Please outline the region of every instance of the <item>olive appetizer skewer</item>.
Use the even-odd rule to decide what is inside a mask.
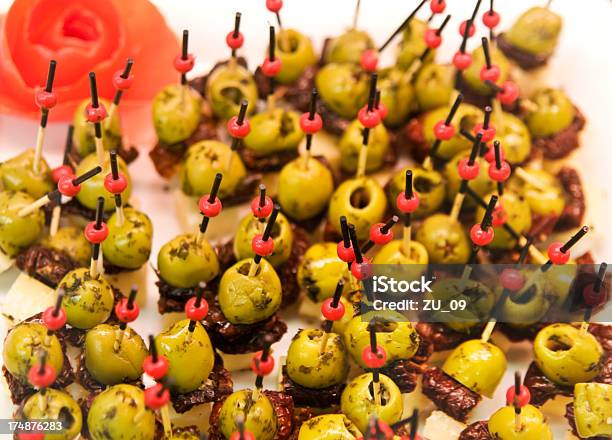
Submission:
[[[369,420],[372,415],[376,415],[382,420],[388,423],[400,421],[403,410],[403,406],[401,398],[401,392],[397,385],[387,376],[380,373],[380,369],[385,363],[387,359],[385,350],[376,340],[376,333],[370,325],[370,343],[363,349],[362,360],[371,372],[358,376],[348,383],[341,396],[341,410],[362,431],[366,431]]]
[[[204,286],[200,286],[198,294],[190,298],[184,306],[186,318],[176,322],[155,337],[155,349],[150,347],[152,357],[145,359],[145,364],[149,370],[147,374],[161,376],[161,372],[167,369],[168,380],[167,385],[172,393],[172,405],[177,413],[183,413],[198,405],[213,402],[231,393],[232,384],[228,377],[228,373],[224,370],[220,359],[216,355],[210,338],[201,320],[208,319],[209,305],[203,297]],[[199,365],[196,370],[191,365]]]
[[[28,396],[32,394],[32,390],[28,385],[28,373],[34,365],[36,358],[41,352],[45,352],[48,368],[52,366],[57,376],[52,382],[58,389],[68,386],[74,379],[73,373],[64,348],[64,340],[58,334],[65,325],[66,321],[66,313],[62,305],[63,294],[61,291],[54,306],[48,307],[42,314],[42,323],[37,321],[27,322],[22,322],[9,331],[4,342],[3,356],[4,362],[3,373],[8,384],[13,403],[19,404]]]
[[[309,223],[318,224],[314,222],[324,211],[334,190],[334,179],[331,171],[318,157],[312,158],[311,153],[312,140],[314,135],[322,129],[322,118],[316,111],[318,93],[317,89],[313,87],[310,97],[309,110],[300,116],[300,126],[306,137],[306,151],[299,157],[285,165],[279,174],[278,199],[284,213],[295,221],[308,227]]]
[[[282,367],[281,386],[283,391],[292,397],[294,402],[298,406],[307,406],[313,408],[327,408],[337,406],[340,402],[340,397],[349,369],[348,354],[341,335],[332,332],[332,324],[343,318],[345,311],[345,305],[340,300],[344,285],[344,280],[339,280],[333,298],[326,299],[321,306],[321,313],[326,320],[323,325],[323,331],[316,329],[301,329],[293,339],[287,352],[286,365]]]
[[[299,128],[300,116],[294,111],[276,106],[277,93],[275,91],[276,78],[280,74],[283,64],[281,58],[277,55],[275,29],[270,25],[270,39],[268,49],[268,53],[260,67],[261,72],[268,80],[267,109],[251,118],[251,131],[244,139],[245,148],[241,153],[249,168],[261,170],[277,170],[296,157],[299,144],[304,136]]]
[[[210,439],[218,439],[235,440],[241,438],[255,438],[259,440],[286,439],[290,437],[292,433],[298,429],[302,420],[312,415],[309,410],[295,408],[293,400],[290,396],[281,391],[263,390],[263,377],[271,373],[274,367],[274,359],[271,354],[269,344],[267,340],[262,350],[254,354],[251,361],[251,369],[256,374],[255,388],[237,391],[227,397],[216,402],[211,412],[209,422],[210,427],[209,434]],[[248,431],[252,437],[244,435]]]
[[[28,380],[38,391],[23,401],[17,410],[14,418],[26,421],[31,420],[41,421],[42,420],[51,422],[56,421],[60,423],[62,434],[62,439],[70,439],[75,438],[80,434],[82,427],[82,414],[81,409],[70,394],[49,387],[56,381],[57,373],[53,365],[47,361],[47,351],[41,350],[39,364],[33,364],[28,373]],[[45,435],[34,430],[17,432],[17,438],[29,438],[33,435],[42,439]]]
[[[36,145],[34,149],[29,149],[18,155],[0,164],[0,182],[4,190],[23,192],[34,198],[39,198],[53,188],[52,176],[48,165],[42,156],[43,147],[49,112],[57,103],[57,96],[53,89],[54,78],[57,64],[55,60],[50,60],[46,84],[37,90],[34,97],[36,105],[41,109],[41,116],[37,134]]]
[[[218,216],[222,209],[222,203],[218,195],[223,177],[222,173],[217,173],[211,186],[210,193],[201,197],[198,203],[199,209],[203,216],[196,233],[182,234],[167,242],[160,250],[158,257],[158,269],[160,296],[158,307],[162,313],[182,308],[185,295],[193,296],[193,291],[200,282],[208,283],[217,278],[220,272],[219,260],[217,254],[204,235],[208,227],[210,218]],[[180,303],[176,307],[167,304],[170,299],[177,299]]]
[[[514,385],[508,388],[506,395],[507,406],[494,413],[488,421],[479,421],[471,424],[462,431],[458,440],[476,439],[481,440],[498,439],[502,440],[511,439],[539,439],[552,440],[552,433],[543,414],[534,406],[530,405],[530,394],[528,388],[521,384],[521,375],[516,371]]]

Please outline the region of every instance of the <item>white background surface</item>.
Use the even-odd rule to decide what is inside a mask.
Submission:
[[[588,123],[582,138],[582,148],[573,161],[580,170],[587,191],[589,223],[595,226],[589,237],[589,243],[600,259],[612,260],[611,208],[609,187],[612,158],[610,138],[612,86],[609,80],[612,68],[609,45],[612,41],[612,3],[607,0],[554,0],[553,9],[564,17],[565,22],[560,44],[547,72],[542,75],[550,85],[563,87],[587,117]],[[268,23],[276,24],[274,16],[265,9],[263,0],[154,0],[168,20],[170,27],[178,33],[186,27],[191,32],[190,49],[196,54],[200,70],[219,59],[227,57],[228,50],[224,43],[225,34],[232,28],[234,12],[242,11],[242,31],[247,39],[243,51],[251,60],[251,64],[259,63],[266,47]],[[143,145],[141,157],[130,168],[134,182],[134,194],[142,209],[152,217],[155,231],[152,258],[154,263],[160,246],[179,232],[180,227],[173,210],[174,201],[171,193],[161,190],[166,184],[155,174]],[[338,34],[352,22],[354,0],[287,0],[281,12],[284,26],[296,27],[313,38],[318,49],[324,37]],[[413,8],[417,1],[383,0],[363,0],[359,25],[370,32],[379,45]],[[0,161],[5,160],[25,148],[33,146],[36,134],[36,123],[0,115]],[[516,344],[507,350],[508,357],[519,361],[511,364],[494,400],[483,402],[474,413],[473,421],[484,418],[503,405],[503,394],[510,383],[515,368],[525,368],[524,360],[529,358],[529,347],[525,344]],[[447,0],[449,13],[454,14],[437,59],[446,62],[459,44],[458,23],[469,16],[474,2],[466,0]],[[143,335],[159,330],[164,325],[156,312],[155,275],[149,270],[144,272],[142,290],[147,290],[147,306],[134,327]],[[523,0],[496,0],[496,8],[502,15],[501,29],[507,28],[521,12],[530,6],[545,3]],[[65,130],[61,123],[49,127],[45,155],[51,166],[58,163]],[[566,426],[562,418],[561,405],[546,405],[547,414],[555,426],[555,439],[566,438]],[[12,410],[4,391],[0,390],[0,417],[9,417]],[[13,271],[0,276],[0,296],[5,293],[17,272]],[[292,319],[290,330],[277,350],[284,351],[290,338],[301,323]],[[237,375],[236,384],[251,384],[252,375]],[[6,10],[11,1],[0,0],[0,11]],[[428,13],[426,4],[419,16],[426,17]],[[481,12],[488,8],[488,0],[483,0]],[[472,45],[477,44],[477,38],[471,38]],[[270,378],[267,386],[275,386]]]

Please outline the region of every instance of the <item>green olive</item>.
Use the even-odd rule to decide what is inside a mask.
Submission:
[[[363,437],[361,433],[353,423],[343,414],[327,414],[311,418],[301,425],[299,433],[298,440],[325,440],[331,438],[335,440],[355,440]]]
[[[160,142],[170,145],[187,140],[192,135],[199,125],[201,117],[202,98],[197,91],[188,86],[183,86],[179,84],[171,84],[162,89],[155,97],[153,103],[153,124]]]
[[[486,62],[482,45],[474,49],[471,54],[472,58],[472,64],[464,71],[463,78],[472,91],[480,95],[491,95],[493,90],[483,82],[480,77],[480,73],[483,67],[486,67]],[[501,84],[508,79],[508,75],[510,70],[510,63],[503,53],[495,46],[490,45],[489,48],[491,59],[491,63],[499,68],[500,74],[497,82]]]
[[[448,65],[432,64],[424,65],[418,72],[415,83],[415,92],[420,111],[428,111],[440,107],[447,106],[450,101],[454,91],[454,71],[452,67]]]
[[[84,348],[85,356],[85,365],[87,370],[96,381],[106,385],[112,385],[126,381],[134,381],[142,376],[143,370],[142,365],[148,351],[141,337],[132,329],[128,327],[123,331],[117,326],[105,324],[100,324],[89,330],[86,335]],[[118,337],[122,337],[120,343],[116,342]]]
[[[302,74],[306,68],[316,64],[317,58],[312,43],[309,38],[294,29],[281,29],[276,35],[276,55],[281,59],[281,69],[279,73],[275,78],[280,84],[290,84],[295,82]],[[289,47],[286,47],[287,43]]]
[[[459,107],[452,121],[456,129],[456,133],[450,140],[441,142],[436,154],[447,161],[460,152],[471,150],[473,143],[468,140],[461,135],[460,131],[472,132],[476,124],[482,122],[484,116],[482,111],[478,108],[469,104],[462,103]],[[450,110],[449,106],[444,106],[423,114],[423,134],[428,145],[433,145],[436,140],[434,133],[434,126],[441,120],[445,120]]]
[[[300,115],[296,112],[279,108],[277,108],[272,111],[268,110],[259,113],[252,117],[250,121],[251,130],[248,136],[244,137],[244,146],[253,152],[256,156],[265,156],[279,152],[292,151],[297,151],[298,146],[304,136],[299,123]]]
[[[87,265],[91,258],[91,245],[86,239],[82,229],[74,226],[66,226],[58,229],[55,235],[45,238],[42,242],[42,244],[56,250],[64,253],[83,266]]]
[[[392,204],[395,210],[396,199],[399,193],[403,192],[405,188],[405,179],[406,171],[411,169],[413,178],[413,188],[418,193],[419,199],[419,205],[415,212],[412,214],[413,218],[422,218],[435,212],[441,207],[445,199],[446,191],[443,177],[438,171],[421,168],[415,168],[407,167],[394,174],[388,185],[387,190],[388,201]]]
[[[520,417],[521,423],[521,429],[516,431],[515,411],[512,406],[506,406],[495,412],[491,417],[488,423],[488,429],[493,438],[504,440],[553,440],[553,436],[544,416],[541,411],[532,405],[527,405],[521,408],[521,413]]]
[[[114,195],[105,189],[104,182],[106,175],[110,173],[110,156],[107,156],[102,167],[102,171],[82,184],[81,189],[76,197],[79,202],[84,206],[92,210],[96,209],[98,197],[104,197],[104,210],[108,212],[115,209],[115,202]],[[122,193],[122,199],[125,204],[130,198],[132,189],[131,180],[126,163],[121,157],[117,157],[119,171],[125,175],[128,185]],[[79,175],[83,174],[98,166],[98,161],[97,156],[95,153],[83,158],[76,168],[76,174]]]
[[[540,137],[550,136],[560,132],[570,126],[575,116],[575,110],[573,105],[565,93],[558,89],[545,88],[537,91],[531,98],[536,107],[533,111],[530,111],[526,117],[526,123],[532,135]]]
[[[419,228],[416,233],[416,240],[424,246],[427,251],[431,263],[438,264],[463,264],[467,263],[471,251],[471,247],[466,234],[461,224],[456,220],[445,214],[435,214],[425,219]]]
[[[355,314],[355,304],[350,301],[344,297],[340,297],[340,302],[342,302],[345,308],[345,312],[340,320],[334,321],[332,327],[332,331],[335,333],[343,336],[346,328],[353,318]]]
[[[361,240],[367,239],[371,225],[381,221],[386,211],[386,199],[384,191],[376,180],[367,177],[345,180],[336,190],[333,194],[329,204],[328,219],[336,231],[340,232],[340,217],[344,215],[350,224],[354,224],[356,228],[357,237]]]
[[[406,252],[403,240],[393,240],[385,245],[377,252],[372,261],[373,264],[394,265],[401,265],[402,276],[406,279],[411,279],[419,277],[426,271],[429,258],[427,252],[424,246],[416,241],[411,240],[408,251]]]
[[[94,398],[87,416],[88,430],[92,440],[106,440],[110,439],[133,440],[151,440],[155,438],[156,427],[155,414],[145,406],[144,393],[141,389],[135,386],[126,384],[118,384],[108,388]]]
[[[339,141],[339,145],[341,157],[341,166],[344,171],[348,173],[353,173],[357,170],[359,157],[363,144],[363,127],[359,120],[354,120],[347,128]],[[389,150],[390,144],[389,134],[383,124],[379,124],[374,128],[370,130],[369,138],[367,147],[366,172],[370,173],[378,170],[383,166],[385,157]]]
[[[522,328],[532,326],[541,320],[547,313],[550,307],[550,303],[542,282],[537,280],[533,283],[529,283],[508,298],[503,304],[501,308],[502,318],[504,322],[512,323],[512,326]],[[533,273],[526,270],[521,271],[526,279],[530,279]]]
[[[45,160],[41,158],[39,164],[39,170],[36,174],[33,169],[34,156],[35,154],[33,149],[27,149],[26,151],[0,164],[0,169],[1,183],[6,190],[21,191],[26,192],[36,200],[55,188],[52,178],[50,168]]]
[[[208,282],[217,276],[220,271],[219,261],[215,251],[207,240],[203,237],[198,244],[197,237],[193,234],[182,234],[171,240],[162,246],[158,255],[158,268],[162,279],[172,286],[182,288],[191,288],[196,286],[201,282]]]
[[[547,7],[532,7],[523,13],[509,30],[505,33],[505,37],[509,43],[523,51],[533,54],[540,55],[551,55],[557,44],[559,35],[562,28],[562,18]]]
[[[399,46],[399,51],[397,59],[397,65],[403,69],[408,69],[417,58],[419,58],[427,47],[424,40],[424,36],[428,26],[425,22],[419,19],[412,19],[407,27],[406,26],[403,32],[403,39]],[[435,50],[432,50],[425,61],[433,60],[435,54]]]
[[[212,140],[205,140],[190,146],[186,153],[184,161],[180,169],[179,176],[181,188],[185,194],[199,197],[209,193],[217,173],[223,173],[223,177],[218,194],[220,199],[233,195],[246,176],[246,169],[239,155],[226,144]],[[230,169],[226,170],[231,157]]]
[[[86,98],[77,108],[74,114],[72,123],[74,127],[73,135],[72,139],[74,148],[78,153],[81,158],[95,152],[95,131],[94,124],[87,121],[86,114],[86,107],[90,104],[90,100]],[[103,145],[105,150],[115,150],[120,148],[122,144],[122,136],[119,115],[116,111],[111,119],[105,119],[101,124]],[[108,111],[111,105],[110,102],[104,99],[99,99]]]
[[[360,58],[363,52],[369,49],[374,49],[375,45],[368,33],[352,28],[330,41],[324,56],[326,63],[351,63],[357,65],[360,63]]]
[[[400,420],[403,412],[403,404],[401,392],[395,383],[387,376],[383,374],[379,374],[379,388],[382,402],[378,405],[370,390],[370,385],[373,380],[373,373],[366,373],[355,378],[348,383],[341,396],[341,410],[357,427],[361,432],[366,432],[371,417],[375,416],[388,424],[392,424]]]
[[[436,312],[432,312],[432,319],[443,322],[453,330],[466,333],[475,327],[480,325],[488,320],[496,301],[496,296],[492,290],[484,283],[468,279],[458,278],[446,278],[441,280],[437,280],[432,286],[432,292],[425,296],[443,304],[459,303],[464,302],[467,307],[456,310],[451,310]]]
[[[518,194],[522,194],[529,205],[532,212],[537,215],[544,216],[553,215],[557,216],[561,214],[565,206],[564,190],[560,182],[555,176],[544,170],[529,168],[523,169],[531,178],[537,182],[536,185],[527,182],[514,175],[508,182],[507,188],[512,191]]]
[[[331,171],[319,161],[300,157],[284,165],[279,175],[278,190],[278,199],[283,211],[292,218],[298,220],[304,220],[315,217],[326,208],[334,189],[333,177]]]
[[[504,375],[507,363],[504,353],[501,349],[490,343],[477,339],[473,339],[465,342],[455,348],[443,364],[442,370],[447,374],[471,390],[486,397],[491,398]]]
[[[325,332],[319,329],[302,329],[294,336],[288,349],[286,363],[287,373],[291,380],[307,388],[321,389],[340,384],[344,382],[348,374],[349,367],[347,350],[341,336],[334,333],[328,333],[324,350],[322,346]]]
[[[384,121],[385,125],[391,127],[397,127],[405,123],[409,115],[415,111],[417,107],[415,97],[415,90],[409,79],[403,71],[395,67],[381,69],[378,73],[378,85],[381,95],[381,102],[386,106],[388,113]]]
[[[450,161],[446,163],[444,170],[444,175],[447,182],[447,200],[452,201],[458,192],[462,181],[458,171],[458,163],[463,159],[470,157],[470,152],[462,152],[454,156]],[[479,166],[479,172],[476,178],[468,182],[468,187],[482,197],[496,190],[496,183],[488,176],[488,170],[489,164],[483,157],[477,157],[476,162]],[[475,207],[477,203],[470,197],[465,197],[463,204],[464,207]]]
[[[603,349],[595,337],[588,332],[582,333],[579,329],[567,324],[553,324],[544,328],[537,334],[533,345],[535,361],[537,365],[547,378],[556,383],[566,386],[571,386],[577,383],[590,381],[596,377],[602,369],[603,359]]]
[[[235,392],[226,398],[222,405],[219,415],[219,429],[226,439],[230,439],[231,435],[238,430],[236,422],[237,417],[244,416],[244,429],[249,431],[258,440],[271,440],[276,437],[277,429],[277,420],[275,410],[270,401],[263,393],[259,393],[255,402],[252,390],[241,390]]]
[[[297,271],[297,279],[301,289],[305,291],[309,298],[313,301],[320,302],[334,295],[337,284],[341,279],[348,280],[348,275],[347,264],[338,258],[337,253],[337,247],[335,243],[327,242],[322,242],[310,246],[304,254]],[[345,283],[345,292],[348,288],[348,283]]]
[[[514,115],[510,113],[503,112],[503,121],[500,123],[494,112],[491,119],[492,124],[496,129],[496,139],[499,140],[503,148],[504,159],[513,165],[522,163],[528,159],[531,151],[531,135],[527,127],[523,121]]]
[[[251,73],[245,68],[237,64],[220,66],[214,69],[207,80],[206,87],[206,95],[211,104],[214,114],[223,119],[228,119],[238,114],[242,101],[248,100],[247,115],[253,112],[258,99],[257,87]]]
[[[151,221],[147,215],[131,207],[126,207],[124,210],[124,222],[119,226],[116,212],[111,216],[107,223],[109,230],[109,234],[106,240],[102,244],[102,248],[104,257],[109,263],[123,268],[132,269],[137,269],[147,262],[151,253],[153,229]]]
[[[525,234],[530,230],[532,223],[531,209],[524,197],[511,191],[504,191],[503,195],[499,198],[497,206],[501,206],[507,218],[505,223],[514,229],[518,234]],[[493,249],[512,249],[516,246],[517,242],[503,226],[494,226],[494,236],[493,240],[488,246]],[[484,208],[480,207],[476,210],[475,219],[482,219],[485,212]],[[488,203],[492,195],[486,195],[483,199]]]
[[[46,362],[53,366],[56,372],[61,372],[63,368],[64,356],[61,344],[55,335],[50,336],[47,340],[47,330],[44,325],[37,323],[20,323],[9,331],[4,341],[3,350],[3,358],[6,369],[22,383],[28,383],[27,376],[30,368],[35,364],[39,363],[42,350],[46,351]]]
[[[22,412],[25,420],[55,422],[53,421],[61,422],[61,432],[54,433],[49,429],[44,436],[44,440],[71,440],[76,438],[80,435],[82,427],[82,412],[80,407],[70,394],[49,387],[45,392],[44,396],[39,392],[34,394],[28,398],[23,407]]]
[[[0,250],[12,258],[21,251],[34,243],[40,235],[44,225],[44,216],[41,210],[37,210],[25,216],[21,217],[17,214],[20,210],[34,202],[34,199],[26,193],[19,191],[4,190],[0,192]]]
[[[112,311],[114,300],[113,291],[111,285],[102,277],[92,278],[88,268],[77,268],[67,273],[58,285],[58,289],[64,289],[65,293],[62,304],[66,312],[68,324],[79,329],[89,329],[106,321],[109,317]]]
[[[355,362],[363,368],[367,367],[362,360],[362,352],[370,343],[369,325],[372,319],[375,323],[375,329],[378,343],[385,349],[387,356],[387,363],[400,359],[408,359],[415,355],[419,347],[420,338],[413,325],[400,313],[389,311],[369,312],[365,314],[356,316],[349,322],[344,331],[345,343],[351,356]]]
[[[234,324],[253,324],[264,320],[270,317],[279,309],[282,298],[282,289],[280,280],[273,267],[267,260],[262,258],[254,276],[249,276],[249,270],[255,260],[249,258],[239,261],[225,271],[220,281],[218,292],[218,300],[222,311],[228,321]]]
[[[271,255],[266,257],[267,261],[271,263],[275,268],[287,262],[291,254],[293,246],[294,238],[292,227],[288,219],[280,212],[272,229],[271,236],[274,241],[274,249]],[[249,212],[240,223],[234,236],[233,247],[234,254],[237,260],[241,260],[255,256],[252,246],[252,242],[255,236],[263,233],[266,223],[262,223]]]
[[[612,425],[610,421],[612,418],[612,385],[600,383],[579,383],[574,386],[574,411],[576,427],[578,433],[581,438],[597,437],[612,437]]]
[[[155,341],[158,353],[166,357],[169,363],[168,376],[172,378],[172,388],[179,393],[185,393],[195,390],[206,382],[213,368],[215,355],[207,332],[200,323],[196,323],[193,332],[189,332],[190,319],[184,319],[175,323],[163,332],[156,336]]]
[[[355,118],[360,108],[366,103],[368,95],[368,79],[359,66],[350,64],[341,64],[333,63],[325,66],[318,71],[316,77],[316,86],[319,91],[321,98],[329,108],[344,118],[351,119]]]

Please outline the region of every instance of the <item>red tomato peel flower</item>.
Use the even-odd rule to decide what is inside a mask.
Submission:
[[[39,111],[34,101],[35,90],[45,84],[49,61],[54,58],[58,63],[54,86],[58,99],[58,105],[49,113],[52,120],[69,120],[75,108],[83,100],[89,98],[88,71],[96,71],[99,95],[111,100],[115,92],[112,82],[113,74],[125,66],[127,58],[133,57],[135,80],[132,87],[124,94],[121,105],[125,113],[134,110],[141,113],[158,91],[166,85],[177,80],[177,75],[172,66],[172,58],[180,51],[177,37],[167,26],[161,14],[148,0],[15,0],[5,17],[0,18],[0,112],[39,118]]]

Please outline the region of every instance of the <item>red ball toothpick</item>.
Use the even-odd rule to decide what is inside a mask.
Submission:
[[[226,35],[226,43],[231,50],[231,54],[232,58],[236,58],[236,51],[242,47],[244,43],[244,36],[240,31],[241,13],[236,11],[235,18],[234,29]]]
[[[143,365],[144,372],[155,380],[159,380],[165,376],[168,370],[169,366],[168,360],[163,356],[158,354],[153,335],[149,335],[149,348],[150,354],[145,359]]]
[[[49,64],[49,68],[47,76],[47,80],[45,88],[38,89],[35,94],[35,102],[41,111],[41,117],[37,135],[34,157],[32,165],[32,171],[37,175],[40,171],[40,163],[42,156],[42,152],[44,141],[46,125],[47,125],[49,111],[57,104],[57,96],[53,91],[53,85],[55,74],[57,64],[55,60],[51,60]]]
[[[187,81],[186,74],[192,70],[195,64],[195,59],[194,55],[188,52],[189,30],[183,30],[182,37],[182,44],[181,53],[175,57],[173,63],[174,67],[180,74],[180,81],[181,85],[186,85]]]
[[[272,212],[274,207],[274,203],[271,197],[266,195],[266,186],[263,184],[259,184],[259,195],[253,198],[250,205],[251,211],[255,217],[261,220],[265,220]]]

